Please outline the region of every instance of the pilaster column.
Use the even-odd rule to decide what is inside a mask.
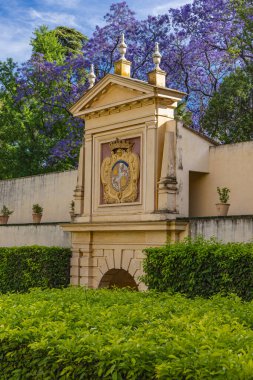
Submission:
[[[146,122],[146,164],[145,171],[146,171],[145,175],[146,181],[143,186],[146,188],[142,190],[145,191],[145,212],[150,213],[154,212],[155,208],[156,200],[156,188],[157,176],[156,172],[157,156],[157,121],[155,118],[154,120]]]
[[[85,169],[84,186],[85,190],[84,195],[84,204],[83,215],[86,216],[90,216],[91,218],[92,202],[92,181],[93,177],[92,174],[93,154],[92,139],[92,135],[90,134],[86,134],[85,141],[85,153],[86,157],[85,162]]]
[[[176,175],[175,158],[175,150],[176,140],[175,131],[173,127],[169,121],[166,126],[164,141],[163,156],[161,173],[161,177],[158,183],[158,210],[170,212],[175,213],[177,212],[176,207],[177,183]]]
[[[84,203],[84,187],[85,167],[84,169],[85,161],[85,155],[84,142],[83,140],[83,144],[81,147],[79,155],[78,173],[77,178],[77,184],[74,193],[75,206],[74,211],[76,215],[82,215],[83,211]]]

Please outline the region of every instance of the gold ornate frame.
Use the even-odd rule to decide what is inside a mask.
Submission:
[[[111,156],[104,159],[101,165],[101,180],[103,187],[103,196],[105,204],[124,203],[129,203],[137,201],[138,196],[138,182],[140,174],[140,160],[138,155],[132,152],[133,143],[129,141],[116,139],[115,141],[109,143],[110,148],[111,152]],[[118,191],[114,188],[112,181],[112,171],[117,163],[124,163],[124,165],[128,167],[128,181],[124,187]]]

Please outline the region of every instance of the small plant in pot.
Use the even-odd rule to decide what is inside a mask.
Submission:
[[[33,204],[32,208],[33,214],[32,213],[33,219],[33,223],[40,223],[41,221],[43,210],[43,208],[38,204]]]
[[[223,187],[224,188],[217,187],[217,191],[219,196],[220,203],[217,203],[216,205],[218,216],[227,216],[228,211],[230,204],[228,204],[230,189]]]
[[[6,205],[5,205],[4,204],[0,212],[0,224],[7,224],[8,222],[9,216],[14,212],[10,210],[9,209]]]
[[[73,199],[70,204],[70,213],[71,221],[74,221],[75,217],[75,203]]]

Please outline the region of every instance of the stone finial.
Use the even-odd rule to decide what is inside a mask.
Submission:
[[[93,87],[95,83],[96,76],[94,72],[94,66],[95,65],[91,64],[90,72],[88,76],[88,80],[90,85],[89,84],[89,89]]]
[[[152,71],[148,73],[148,83],[152,84],[153,85],[161,87],[165,87],[166,85],[166,72],[161,69],[159,65],[160,65],[162,55],[160,53],[159,49],[159,45],[156,41],[155,46],[155,50],[152,56],[153,57],[153,61],[155,65],[155,67]]]
[[[121,38],[120,44],[118,45],[118,49],[120,53],[121,57],[119,58],[124,60],[126,59],[125,56],[127,48],[127,46],[124,40],[124,33],[122,33]]]
[[[160,54],[159,47],[159,43],[156,42],[155,45],[155,50],[152,56],[153,60],[153,62],[155,65],[155,69],[160,70],[161,70],[159,65],[160,65],[162,55]]]
[[[131,62],[126,59],[125,57],[127,46],[124,40],[124,33],[123,35],[122,33],[120,42],[118,45],[118,49],[121,55],[119,60],[114,63],[114,72],[115,74],[127,77],[130,77],[130,74]]]

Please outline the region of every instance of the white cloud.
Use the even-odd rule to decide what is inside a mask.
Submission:
[[[30,0],[30,8],[25,5],[25,0],[8,0],[6,1],[0,0],[0,9],[1,13],[0,20],[1,29],[0,50],[0,59],[4,60],[8,57],[12,57],[15,60],[22,62],[29,58],[31,54],[31,47],[29,43],[35,28],[43,24],[47,25],[52,29],[60,25],[64,25],[75,28],[90,37],[96,25],[103,26],[104,22],[103,16],[109,11],[109,8],[113,1],[117,2],[123,0],[94,0],[90,1],[82,0]],[[169,8],[178,7],[194,0],[160,0],[156,3],[152,0],[128,0],[128,5],[136,14],[139,19],[147,18],[147,14],[156,15],[166,12]]]
[[[146,0],[145,2],[145,6],[138,6],[138,0],[132,3],[130,1],[130,7],[134,10],[139,17],[145,17],[149,14],[150,15],[156,16],[160,14],[162,14],[166,12],[171,8],[177,8],[184,5],[188,3],[192,3],[193,0],[172,0],[168,1],[168,0],[163,1],[159,1],[159,5],[154,5],[154,1]]]
[[[11,24],[5,25],[2,21],[1,33],[0,60],[5,60],[10,57],[15,61],[23,62],[29,58],[31,54],[31,45],[30,47],[29,42],[31,35],[30,29],[20,28],[15,24]]]
[[[80,0],[44,0],[43,2],[43,6],[48,5],[52,7],[60,7],[70,9],[74,9],[78,8],[81,4]]]
[[[77,28],[79,27],[77,23],[76,22],[76,17],[73,15],[65,13],[51,12],[40,12],[34,9],[30,9],[28,13],[32,20],[41,22],[42,23],[57,25],[65,25]]]

